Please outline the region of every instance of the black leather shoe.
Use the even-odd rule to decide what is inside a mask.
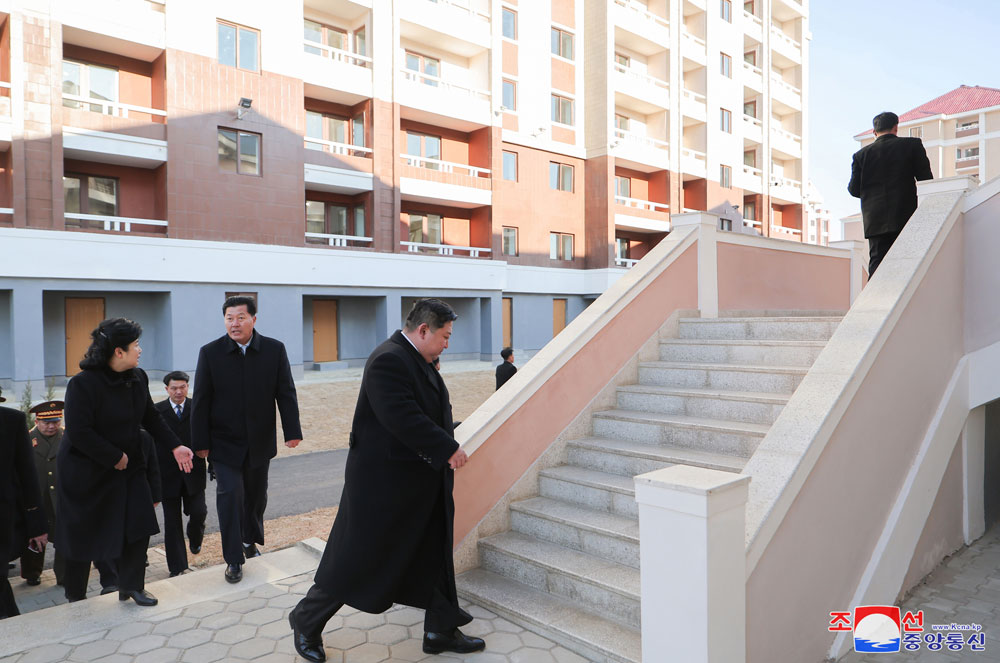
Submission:
[[[30,578],[26,578],[25,581],[27,585],[32,586],[38,586],[41,582],[40,577],[34,577]]]
[[[192,536],[190,530],[188,533],[189,543],[189,547],[192,554],[198,554],[201,552],[205,529],[204,525],[200,527],[200,532],[196,536]]]
[[[229,564],[226,569],[225,576],[226,581],[230,583],[237,583],[241,581],[243,577],[242,566],[241,564]]]
[[[107,587],[102,588],[100,595],[105,595],[113,593],[119,591],[118,586],[116,585],[112,585]]]
[[[486,647],[483,639],[465,635],[456,627],[451,633],[441,633],[425,632],[423,640],[423,652],[429,654],[436,654],[444,652],[467,653],[482,651]]]
[[[186,574],[191,572],[191,568],[185,568],[180,571],[176,572],[173,572],[169,573],[169,577],[174,578],[172,577],[176,577],[180,575]]]
[[[125,601],[131,598],[137,605],[149,607],[157,605],[158,601],[152,594],[144,590],[134,590],[130,591],[119,591],[119,601]]]
[[[252,543],[248,545],[246,544],[243,545],[245,557],[248,559],[261,556],[261,554],[255,544]]]
[[[317,639],[309,639],[298,630],[294,617],[294,612],[289,614],[289,623],[293,631],[293,641],[294,647],[299,656],[314,663],[322,663],[326,661],[326,656],[324,646],[321,638]]]

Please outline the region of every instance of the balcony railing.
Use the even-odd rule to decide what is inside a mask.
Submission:
[[[491,177],[491,169],[481,168],[459,163],[445,161],[413,155],[403,154],[399,156],[405,161],[407,165],[414,166],[446,173],[452,173],[463,174],[475,177]]]
[[[615,71],[626,76],[642,83],[668,90],[670,85],[667,82],[647,74],[633,70],[616,62],[614,66]]]
[[[326,240],[329,246],[336,247],[346,247],[351,246],[350,242],[365,243],[370,243],[374,240],[369,237],[320,233],[305,232],[304,235],[308,239]]]
[[[754,65],[744,60],[743,63],[744,70],[748,72],[759,76],[763,76],[763,71],[761,68]]]
[[[637,134],[615,128],[613,131],[615,138],[619,143],[624,142],[635,144],[644,147],[650,147],[664,150],[668,150],[669,146],[668,142],[650,137]]]
[[[787,235],[792,237],[799,236],[802,234],[801,230],[793,228],[788,228],[783,226],[777,225],[772,225],[771,229],[774,234],[781,235]]]
[[[91,111],[124,118],[129,118],[129,111],[143,113],[155,116],[166,117],[167,113],[163,110],[106,100],[98,99],[63,93],[63,101],[80,102],[83,109],[89,106]],[[95,111],[94,107],[101,108]]]
[[[336,61],[364,68],[372,68],[372,58],[333,47],[306,39],[303,41],[305,52],[322,57],[326,57]],[[309,49],[313,49],[321,51],[319,54],[311,53]]]
[[[956,126],[956,137],[963,137],[978,134],[979,132],[979,122],[973,122],[966,125]]]
[[[305,149],[321,150],[335,155],[350,156],[371,157],[373,153],[373,149],[365,147],[353,145],[311,137],[304,137]]]
[[[471,15],[487,21],[489,21],[490,17],[488,13],[479,10],[473,7],[471,0],[428,0],[433,3],[452,6],[463,10],[467,12]]]
[[[685,28],[682,30],[683,38],[693,43],[702,49],[706,49],[707,45],[706,41],[690,32]]]
[[[434,253],[441,255],[454,256],[456,251],[463,252],[468,252],[468,257],[477,258],[482,254],[491,254],[491,248],[461,246],[425,243],[404,241],[399,244],[406,248],[409,253]]]
[[[702,162],[703,166],[707,161],[707,154],[699,151],[688,148],[682,148],[681,155],[682,153],[682,157],[690,158]]]
[[[801,190],[801,183],[800,181],[782,177],[774,177],[771,182],[772,187],[786,187],[798,190]]]
[[[650,21],[664,28],[669,28],[669,24],[668,20],[649,11],[648,8],[632,0],[614,0],[615,4],[626,9],[637,13],[641,19]]]
[[[802,48],[800,42],[789,36],[776,26],[772,25],[771,28],[771,34],[773,38],[779,41],[791,46],[796,49]]]
[[[682,91],[682,96],[686,99],[694,101],[702,104],[706,103],[707,99],[706,95],[685,88]]]
[[[744,174],[751,177],[760,178],[763,176],[763,171],[758,168],[746,165],[744,165],[743,170]]]
[[[625,267],[626,269],[630,268],[640,261],[637,259],[632,259],[616,257],[615,262],[616,266]]]
[[[801,89],[783,80],[779,75],[772,73],[771,78],[772,83],[778,87],[782,88],[794,94],[799,95],[801,94]]]
[[[628,207],[653,212],[669,212],[669,205],[663,204],[641,199],[621,196],[615,196],[615,203]]]
[[[116,231],[132,232],[132,225],[138,225],[168,227],[168,222],[165,220],[159,220],[114,216],[73,213],[65,213],[65,219],[71,220],[102,223],[105,231]]]
[[[762,120],[745,114],[744,113],[743,118],[744,123],[750,124],[759,129],[762,129],[763,125]]]
[[[776,127],[771,128],[772,133],[780,137],[793,142],[800,145],[802,140],[800,136],[786,130]]]
[[[751,13],[744,10],[744,17],[752,22],[757,26],[762,27],[763,23],[761,18]]]
[[[490,93],[484,90],[472,88],[465,86],[449,82],[437,76],[430,75],[409,69],[403,68],[401,71],[406,79],[416,82],[424,84],[430,87],[437,87],[471,97],[486,100],[490,100]]]

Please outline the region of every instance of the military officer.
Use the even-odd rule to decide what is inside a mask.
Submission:
[[[56,511],[56,487],[57,465],[56,460],[63,434],[62,422],[64,401],[46,401],[33,406],[28,412],[34,415],[35,425],[29,432],[34,458],[35,467],[42,496],[42,502],[50,533],[55,533]],[[25,579],[28,585],[38,585],[43,568],[45,555],[44,545],[39,552],[27,547],[23,550],[20,560],[21,568],[21,577]],[[57,546],[53,566],[57,584],[61,585],[65,561]]]

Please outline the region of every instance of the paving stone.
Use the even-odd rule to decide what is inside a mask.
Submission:
[[[217,600],[221,602],[229,604],[249,598],[249,591],[244,592],[234,592],[230,594],[219,597]]]
[[[275,652],[271,653],[259,658],[255,659],[255,663],[297,663],[302,660],[294,655],[290,654]]]
[[[258,626],[269,623],[282,620],[284,616],[283,610],[276,608],[268,607],[264,607],[246,614],[241,621],[245,624],[256,625]]]
[[[113,654],[96,660],[94,663],[132,663],[133,657],[129,655],[121,654]]]
[[[368,634],[368,641],[376,644],[391,645],[401,642],[409,637],[408,629],[402,625],[394,624],[385,624],[370,630]]]
[[[370,643],[366,643],[345,652],[344,657],[345,663],[379,663],[389,657],[389,648],[385,645]]]
[[[586,659],[573,652],[570,651],[560,646],[556,646],[551,652],[557,663],[588,663]]]
[[[123,641],[150,633],[152,629],[152,625],[146,622],[137,621],[128,623],[109,630],[106,636],[106,639]]]
[[[214,630],[219,630],[233,625],[239,623],[241,615],[234,613],[223,612],[201,619],[198,625],[202,628]]]
[[[268,599],[283,595],[287,595],[289,593],[285,590],[277,587],[271,584],[267,584],[256,587],[250,594],[252,597]]]
[[[492,620],[484,619],[477,619],[472,622],[460,628],[467,635],[478,637],[484,637],[489,634],[496,632]]]
[[[327,647],[342,650],[347,650],[357,646],[366,642],[366,633],[360,630],[352,628],[344,627],[324,636],[324,640]]]
[[[493,627],[498,631],[511,632],[516,633],[524,629],[519,626],[503,618],[492,619]]]
[[[181,660],[186,663],[211,663],[214,661],[221,660],[227,655],[229,647],[223,643],[213,642],[209,642],[187,650]]]
[[[422,650],[422,641],[412,638],[390,647],[390,653],[392,658],[410,662],[420,661],[428,657]]]
[[[281,595],[268,599],[266,604],[270,607],[279,608],[283,609],[293,607],[298,604],[298,603],[303,597],[291,594],[283,593]]]
[[[485,638],[487,649],[492,652],[508,654],[518,649],[522,648],[524,644],[516,634],[510,633],[499,632],[490,635]]]
[[[133,655],[149,651],[164,645],[167,639],[166,636],[151,634],[130,639],[122,643],[119,652],[125,654]]]
[[[256,636],[256,627],[242,624],[237,624],[218,631],[213,638],[214,641],[231,645],[252,638]]]
[[[188,649],[210,641],[214,635],[214,631],[207,629],[198,628],[185,631],[171,636],[166,643],[168,647],[175,647],[181,649]]]
[[[176,648],[162,647],[151,651],[141,654],[134,659],[134,663],[172,663],[179,660],[183,650]]]
[[[155,623],[165,621],[179,617],[182,613],[184,609],[175,609],[167,612],[156,614],[144,619],[144,621]]]
[[[275,641],[270,639],[258,637],[255,637],[235,644],[229,651],[229,657],[245,659],[253,659],[273,652],[275,648]]]
[[[466,609],[474,618],[481,619],[493,619],[499,617],[496,614],[478,605],[469,605]]]
[[[334,615],[327,623],[323,630],[323,634],[331,633],[343,627],[344,623],[344,618],[339,615]]]
[[[259,627],[257,628],[257,637],[264,637],[276,640],[289,636],[290,637],[292,633],[290,626],[285,618]]]
[[[365,630],[371,629],[386,623],[385,614],[373,614],[360,612],[344,618],[344,626]]]
[[[420,623],[424,620],[423,611],[409,607],[407,607],[386,613],[386,619],[389,623],[410,626]]]
[[[72,649],[68,645],[60,644],[51,644],[36,648],[34,648],[20,659],[19,663],[48,663],[65,660]]]
[[[526,646],[544,649],[552,649],[556,644],[532,632],[525,630],[520,633],[519,636],[521,640]]]
[[[154,634],[172,635],[177,633],[195,628],[197,624],[197,619],[190,617],[173,617],[175,618],[157,624],[153,629]]]
[[[265,599],[248,597],[230,604],[226,610],[244,614],[265,607],[267,603]]]
[[[512,653],[509,657],[510,663],[555,663],[555,659],[549,651],[540,649],[530,648],[523,648]]]
[[[217,601],[208,601],[195,604],[186,608],[183,613],[186,616],[198,619],[204,618],[222,612],[225,608],[225,604]]]
[[[107,656],[116,652],[121,643],[113,640],[99,640],[76,647],[69,656],[70,661],[93,661],[102,657]]]

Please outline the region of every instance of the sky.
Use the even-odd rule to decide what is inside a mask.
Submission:
[[[852,136],[871,127],[871,120],[877,113],[887,110],[901,114],[963,84],[1000,88],[1000,0],[810,0],[809,105],[809,175],[832,211],[831,240],[840,239],[840,218],[860,212],[859,201],[846,193],[852,155],[860,146]]]

